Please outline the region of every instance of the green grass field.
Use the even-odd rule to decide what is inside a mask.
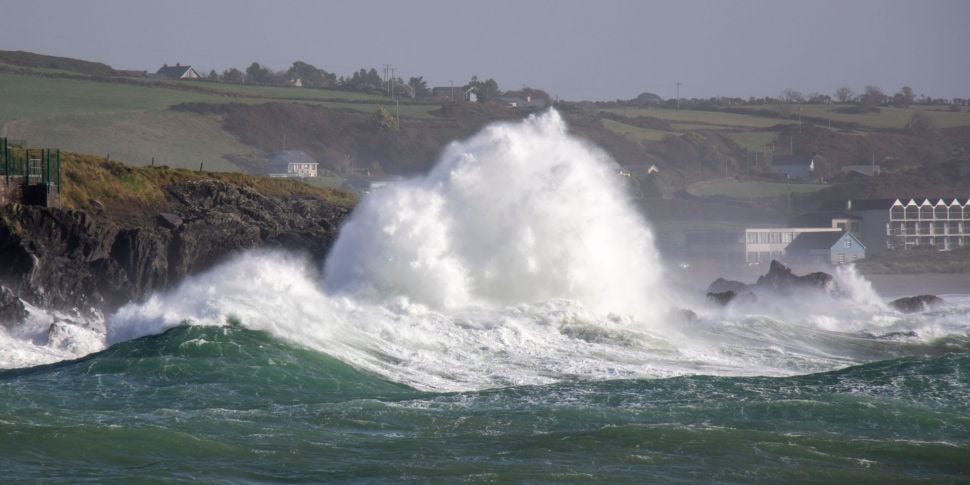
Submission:
[[[57,78],[0,73],[0,124],[20,118],[42,118],[75,114],[116,113],[164,109],[172,105],[187,102],[229,102],[229,97],[180,90],[73,79]]]
[[[23,141],[31,146],[56,147],[71,151],[101,155],[107,154],[136,166],[147,165],[154,156],[157,164],[197,170],[201,161],[207,170],[238,171],[238,167],[224,159],[224,155],[261,155],[222,129],[219,117],[169,110],[170,106],[190,102],[219,103],[263,103],[275,101],[303,102],[328,108],[372,113],[383,105],[393,113],[398,108],[401,118],[428,118],[435,105],[403,104],[397,107],[387,99],[371,95],[341,91],[262,86],[227,85],[215,83],[186,82],[190,85],[204,85],[206,89],[234,94],[232,96],[159,86],[104,82],[80,79],[37,76],[0,72],[0,135]]]
[[[662,141],[667,135],[679,133],[643,128],[634,126],[608,119],[601,119],[603,127],[627,138],[634,141]]]
[[[19,120],[6,124],[6,132],[11,138],[28,140],[31,146],[58,147],[65,150],[102,156],[109,154],[112,159],[121,160],[132,166],[148,166],[154,156],[156,165],[198,169],[201,161],[207,171],[239,171],[238,167],[224,159],[223,155],[261,155],[222,129],[219,117],[161,109],[157,110],[115,113],[68,114],[64,116]]]
[[[905,127],[915,112],[920,111],[929,115],[941,128],[970,125],[970,111],[952,112],[929,106],[916,106],[909,108],[881,107],[879,112],[856,114],[839,113],[834,111],[845,106],[835,105],[768,105],[760,108],[774,111],[782,115],[796,119],[800,107],[803,116],[830,119],[834,121],[855,123],[877,129],[899,129]]]
[[[725,135],[739,146],[748,150],[758,152],[764,150],[765,146],[771,144],[775,139],[777,135],[775,132],[767,131],[753,131],[749,132],[734,132],[728,133]]]
[[[336,100],[347,101],[380,102],[388,102],[388,98],[364,93],[340,90],[315,89],[279,86],[271,86],[223,83],[204,81],[184,80],[186,81],[174,81],[165,84],[182,84],[199,88],[242,97],[258,97],[306,101],[332,101]]]
[[[783,196],[789,193],[805,193],[814,192],[828,187],[822,184],[806,184],[760,181],[745,181],[732,178],[724,178],[691,184],[687,189],[689,193],[698,196],[720,196],[748,200]]]
[[[665,120],[669,122],[689,124],[693,126],[702,126],[707,125],[711,128],[768,128],[784,122],[775,118],[711,111],[683,110],[660,108],[644,108],[625,107],[621,108],[613,108],[602,110],[628,117],[646,116]]]

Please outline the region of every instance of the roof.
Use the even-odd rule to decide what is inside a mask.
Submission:
[[[851,211],[889,210],[895,201],[895,199],[851,199]],[[824,202],[819,206],[820,211],[842,211],[847,210],[848,205],[845,199],[840,201],[830,201]]]
[[[273,166],[284,171],[285,171],[288,164],[304,164],[309,163],[316,164],[318,163],[302,150],[287,150],[276,153],[271,160]]]
[[[814,250],[828,250],[844,237],[850,237],[858,244],[864,248],[861,242],[850,233],[846,232],[836,232],[812,232],[799,234],[786,248],[786,252],[806,252]]]
[[[806,166],[813,162],[816,157],[817,156],[809,154],[807,155],[799,154],[793,155],[777,155],[773,157],[772,164],[775,166],[791,165],[802,166]]]
[[[192,67],[187,65],[185,66],[180,65],[172,66],[164,65],[155,73],[158,75],[173,79],[177,79],[182,77],[188,70],[192,69]]]
[[[810,213],[802,214],[791,219],[788,223],[792,226],[801,227],[831,227],[832,219],[839,219],[862,220],[862,218],[842,211],[820,211]]]

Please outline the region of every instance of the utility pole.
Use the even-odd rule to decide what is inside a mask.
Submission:
[[[676,82],[676,86],[677,106],[678,111],[680,108],[680,88],[681,82]]]
[[[390,65],[385,63],[384,68],[384,75],[383,79],[385,86],[385,92],[389,95],[390,92],[388,82],[388,74],[390,69]]]
[[[395,82],[394,78],[395,76],[395,68],[391,67],[391,76],[389,80],[390,86],[390,95],[393,100],[395,96],[394,88]]]

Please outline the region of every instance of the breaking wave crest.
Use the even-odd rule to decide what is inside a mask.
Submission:
[[[908,317],[891,310],[854,269],[839,270],[836,279],[841,295],[818,292],[785,299],[761,298],[757,304],[699,309],[695,318],[676,311],[680,296],[668,292],[650,229],[633,206],[607,154],[570,136],[558,113],[551,111],[521,122],[492,125],[470,139],[450,144],[431,173],[376,191],[362,201],[344,227],[322,270],[313,262],[291,254],[268,251],[250,251],[143,303],[127,305],[107,320],[105,344],[121,342],[183,324],[222,325],[233,322],[330,355],[346,363],[388,379],[424,390],[465,390],[579,379],[662,377],[689,374],[736,375],[790,375],[823,371],[886,358],[967,350],[969,301],[957,301],[938,311]]]

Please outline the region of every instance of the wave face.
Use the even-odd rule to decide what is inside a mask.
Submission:
[[[453,482],[483,480],[501,482],[707,482],[711,480],[735,483],[801,481],[846,482],[897,481],[965,482],[970,473],[970,354],[897,359],[820,374],[776,378],[692,376],[645,380],[576,381],[458,393],[425,393],[364,373],[334,358],[234,324],[218,327],[185,325],[151,336],[124,342],[82,360],[28,369],[0,371],[0,466],[7,481],[91,481],[196,480],[204,482]]]

